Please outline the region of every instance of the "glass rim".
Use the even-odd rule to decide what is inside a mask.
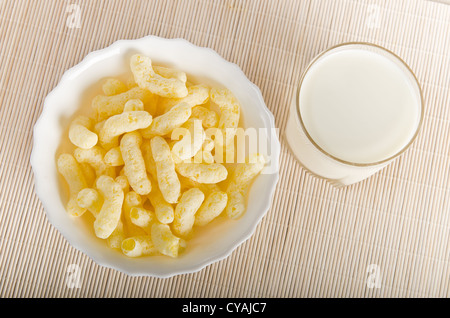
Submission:
[[[297,115],[302,129],[309,140],[314,146],[318,150],[328,157],[339,162],[347,165],[363,167],[367,167],[376,166],[391,161],[405,152],[415,140],[421,128],[424,115],[424,101],[422,89],[416,76],[407,63],[395,53],[379,45],[367,42],[345,42],[340,44],[332,46],[316,55],[309,63],[305,70],[303,72],[297,89],[296,102]],[[360,163],[344,160],[330,154],[318,145],[309,134],[303,122],[300,110],[300,92],[305,76],[311,68],[319,59],[329,52],[338,48],[352,45],[356,45],[373,47],[382,50],[391,55],[404,65],[414,79],[418,89],[420,97],[420,117],[415,131],[408,143],[392,156],[375,162],[365,163]]]

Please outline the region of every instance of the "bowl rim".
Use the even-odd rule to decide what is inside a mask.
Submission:
[[[226,258],[242,244],[252,236],[263,218],[267,213],[271,207],[277,184],[279,180],[279,165],[281,149],[279,138],[274,128],[276,128],[274,116],[265,103],[260,88],[249,79],[238,65],[225,59],[221,55],[211,48],[198,46],[182,38],[165,38],[153,35],[148,35],[143,37],[135,39],[121,39],[114,42],[108,46],[101,49],[90,52],[78,63],[65,71],[56,85],[45,97],[41,113],[33,126],[33,145],[30,157],[30,162],[33,173],[34,179],[35,192],[43,206],[47,219],[65,239],[70,245],[87,256],[98,265],[119,271],[130,276],[148,276],[160,278],[169,278],[177,275],[193,273],[201,270],[207,266]],[[261,107],[261,111],[265,114],[264,122],[268,121],[271,131],[269,136],[272,141],[271,157],[275,162],[275,172],[272,173],[274,180],[272,183],[267,185],[270,195],[262,198],[265,202],[263,211],[256,215],[255,221],[235,240],[229,244],[229,247],[198,262],[185,269],[180,269],[169,272],[165,272],[151,273],[140,270],[129,270],[119,266],[114,263],[106,261],[92,252],[84,250],[84,245],[75,239],[59,226],[58,222],[49,209],[49,205],[43,192],[43,181],[40,177],[39,162],[38,164],[37,154],[39,147],[36,137],[44,120],[48,115],[50,111],[49,102],[59,89],[63,85],[70,80],[71,76],[81,70],[87,65],[109,52],[120,47],[126,43],[141,41],[143,42],[152,40],[172,42],[178,42],[182,45],[187,45],[194,49],[203,51],[221,60],[228,66],[232,68],[241,75],[243,80],[247,81],[250,87],[258,98],[257,104]]]

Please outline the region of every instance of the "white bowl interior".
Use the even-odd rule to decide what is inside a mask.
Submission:
[[[277,135],[274,130],[269,130],[267,135],[258,137],[272,139],[267,153],[262,153],[272,160],[272,173],[259,175],[252,186],[248,198],[248,205],[246,214],[238,220],[230,220],[225,217],[220,217],[211,224],[196,231],[195,236],[189,241],[187,250],[177,259],[166,257],[146,257],[131,259],[116,251],[107,248],[105,241],[96,238],[91,227],[87,227],[82,220],[71,217],[66,213],[64,194],[56,168],[55,159],[62,137],[67,129],[70,117],[79,110],[83,97],[88,89],[102,78],[119,75],[129,71],[129,56],[138,52],[151,57],[154,63],[174,67],[184,71],[198,80],[211,84],[220,85],[229,88],[240,102],[245,127],[266,128],[274,128],[274,120],[264,103],[262,96],[258,88],[250,82],[236,65],[226,61],[211,49],[197,47],[184,40],[178,39],[169,40],[151,36],[136,40],[128,40],[118,41],[108,48],[89,54],[82,62],[65,73],[58,85],[46,98],[43,112],[35,126],[33,151],[31,161],[35,177],[36,191],[44,206],[49,220],[73,246],[85,253],[99,264],[117,269],[131,275],[149,275],[163,277],[196,271],[211,263],[227,256],[253,233],[256,226],[269,208],[278,178],[278,164],[280,148]]]

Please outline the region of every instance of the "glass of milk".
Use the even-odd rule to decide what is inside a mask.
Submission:
[[[370,176],[384,167],[405,151],[415,139],[422,123],[424,109],[421,89],[415,76],[409,67],[395,54],[377,45],[366,43],[344,43],[322,52],[311,62],[302,76],[297,93],[292,103],[285,133],[286,140],[295,156],[303,167],[315,175],[325,179],[337,186],[349,185],[360,181]]]

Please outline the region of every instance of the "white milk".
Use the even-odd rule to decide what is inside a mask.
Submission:
[[[292,150],[302,164],[313,173],[342,185],[346,185],[362,180],[385,166],[387,162],[380,164],[375,163],[391,158],[408,145],[417,131],[421,117],[421,106],[420,89],[417,84],[405,70],[391,59],[380,54],[366,50],[352,49],[332,51],[317,60],[310,68],[304,77],[299,91],[298,102],[293,105],[286,132],[286,137]],[[310,138],[306,137],[305,130],[309,134]],[[301,126],[300,117],[304,127]]]

